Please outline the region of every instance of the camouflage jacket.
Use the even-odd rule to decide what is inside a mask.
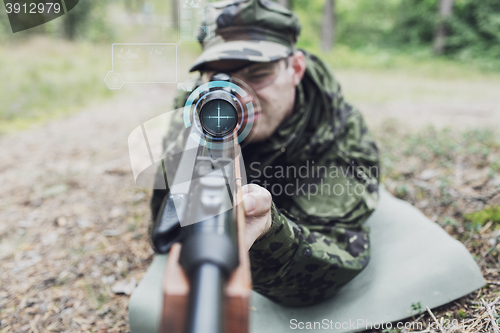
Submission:
[[[341,287],[357,275],[368,263],[370,254],[369,243],[369,229],[363,224],[376,207],[378,199],[378,151],[359,111],[345,102],[339,85],[327,65],[314,56],[305,52],[307,61],[306,74],[297,89],[295,105],[292,115],[282,123],[275,133],[264,142],[248,145],[242,149],[248,182],[266,187],[273,195],[272,214],[272,225],[269,231],[254,243],[249,252],[254,290],[277,302],[290,306],[300,306],[314,304],[332,296]],[[152,200],[153,217],[157,213],[166,190],[156,190]],[[187,97],[183,91],[176,99],[176,109],[183,106]]]

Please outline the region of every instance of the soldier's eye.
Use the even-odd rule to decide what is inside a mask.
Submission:
[[[264,78],[274,74],[272,71],[261,71],[256,73],[252,73],[247,77],[252,78]]]
[[[274,75],[271,73],[260,73],[262,74],[257,74],[247,77],[247,81],[251,82],[252,83],[257,83],[264,82],[272,78],[273,78]]]

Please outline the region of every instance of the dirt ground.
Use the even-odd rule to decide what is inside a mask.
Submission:
[[[110,289],[123,279],[128,283],[133,279],[139,280],[151,259],[152,252],[148,243],[146,231],[150,216],[148,209],[148,193],[135,186],[128,156],[127,138],[131,131],[143,122],[163,112],[171,104],[172,90],[167,91],[164,86],[140,86],[121,90],[114,99],[98,105],[93,105],[72,116],[54,121],[44,126],[0,138],[0,150],[2,158],[0,162],[0,212],[0,284],[1,332],[44,332],[97,331],[120,332],[127,331],[127,297],[117,295]]]
[[[153,254],[148,242],[147,228],[150,218],[148,204],[150,193],[135,186],[128,157],[127,137],[132,130],[143,122],[170,109],[174,85],[126,85],[113,99],[87,107],[78,113],[42,126],[0,138],[0,276],[0,332],[127,332],[127,296],[145,272]],[[389,77],[353,71],[340,71],[338,75],[350,100],[364,112],[371,127],[378,127],[386,118],[395,118],[410,129],[431,123],[441,126],[458,124],[464,126],[500,125],[500,86],[498,82],[436,81],[420,79],[406,85],[396,84]],[[373,89],[373,97],[365,91]],[[398,82],[406,81],[399,77]]]

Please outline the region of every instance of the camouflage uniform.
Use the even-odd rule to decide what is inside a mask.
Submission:
[[[316,303],[330,297],[343,285],[351,280],[367,265],[370,255],[368,228],[363,224],[375,208],[378,200],[378,151],[359,111],[344,101],[340,87],[327,65],[315,56],[303,51],[306,56],[306,73],[298,87],[292,115],[283,122],[274,134],[263,142],[248,145],[243,148],[243,153],[248,181],[267,187],[273,195],[273,186],[288,187],[293,194],[274,193],[272,208],[272,225],[270,230],[253,244],[249,252],[254,290],[277,302],[290,306],[302,306]],[[224,53],[214,58],[215,51],[201,55],[194,65],[193,70],[201,69],[205,62],[223,58],[267,61],[282,57],[294,50],[293,44],[300,30],[296,17],[290,12],[276,4],[262,0],[254,1],[238,1],[209,12],[221,29],[241,31],[245,24],[258,24],[264,35],[254,30],[245,37],[254,40],[249,43],[239,45],[240,41],[222,40],[221,34],[217,34],[218,41],[202,40],[204,47],[212,43],[225,46]],[[285,54],[259,52],[263,39],[270,38],[276,44],[279,39],[268,31],[275,29],[284,32],[280,42],[288,48]],[[299,177],[295,174],[286,174],[268,179],[264,175],[264,170],[285,170],[292,166],[297,170],[307,171],[306,177]],[[166,191],[156,191],[151,204],[155,214]],[[176,108],[182,107],[187,95],[181,94],[176,99]],[[331,190],[326,194],[311,190],[322,187],[328,189],[327,184]],[[358,191],[347,192],[345,188],[357,186]],[[344,193],[332,192],[331,188],[344,189]],[[226,44],[238,47],[232,53]],[[245,52],[250,53],[252,57],[245,57]],[[278,46],[275,51],[281,52]]]

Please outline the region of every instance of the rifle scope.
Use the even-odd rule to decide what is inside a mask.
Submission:
[[[199,108],[199,119],[204,132],[209,134],[214,137],[221,138],[234,131],[238,123],[237,100],[229,91],[223,88],[216,88],[215,90],[203,93],[206,97],[201,101]],[[212,77],[212,81],[230,81],[229,75],[225,74],[217,74]]]

